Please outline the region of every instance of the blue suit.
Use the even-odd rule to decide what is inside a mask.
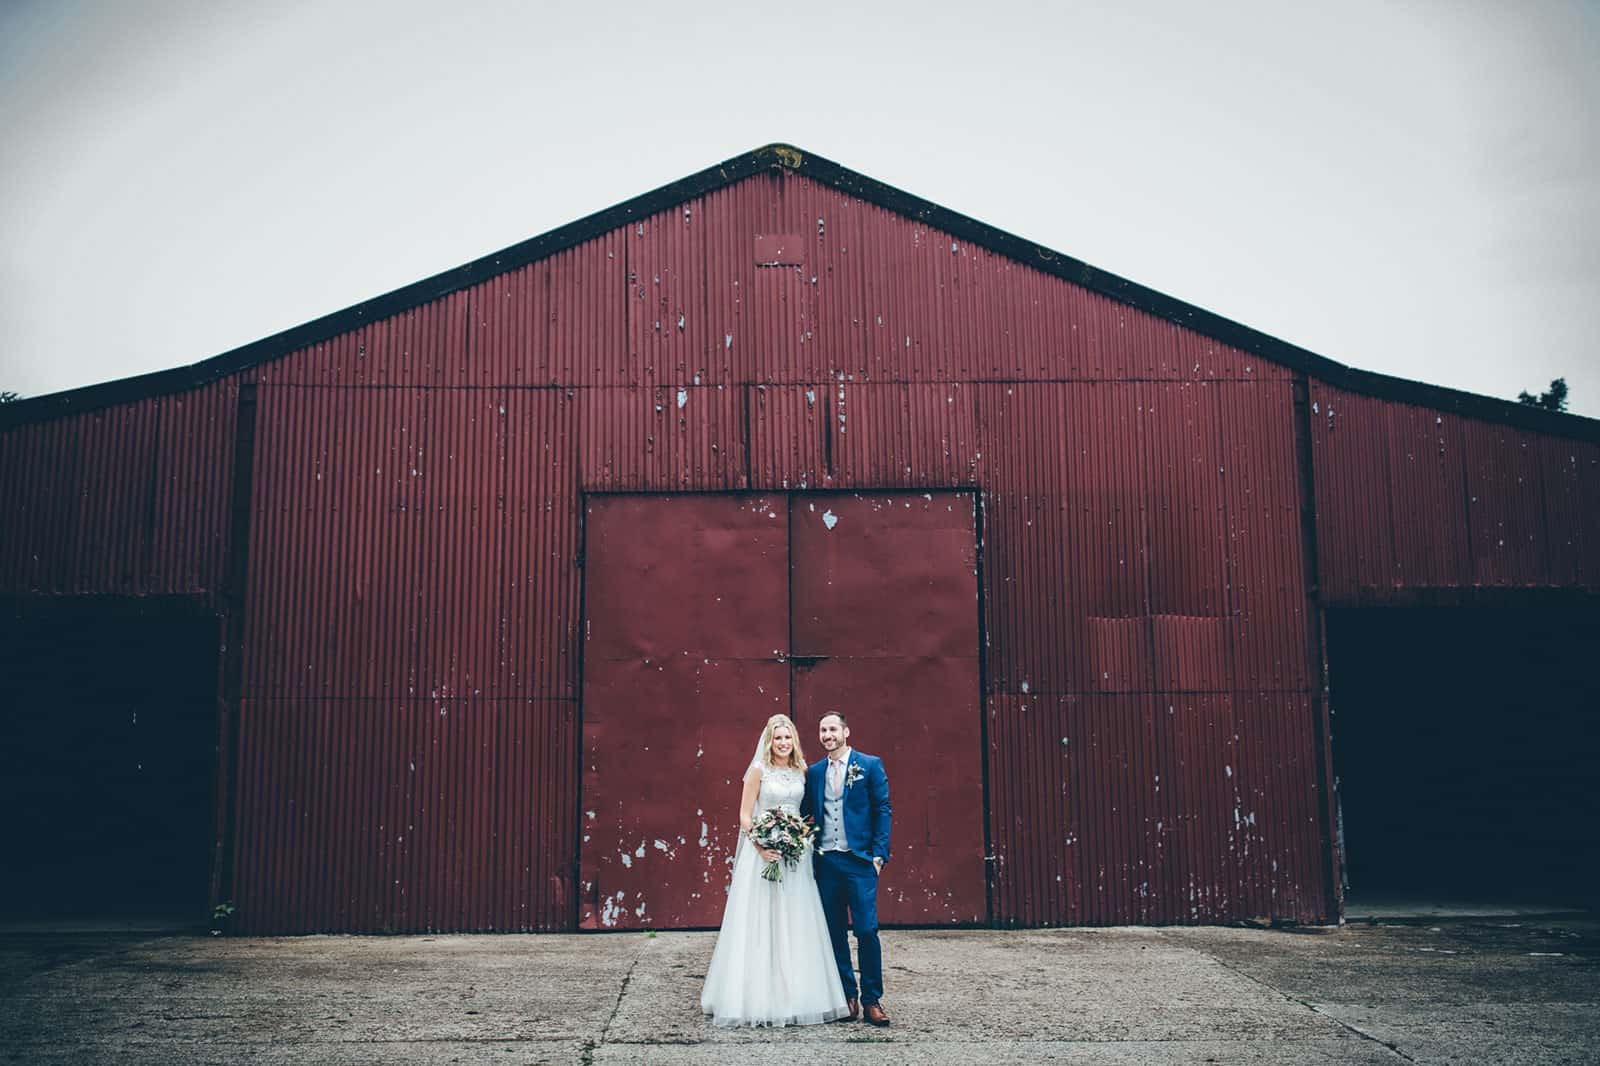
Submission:
[[[874,857],[887,861],[890,854],[891,810],[887,778],[881,759],[851,750],[848,757],[841,806],[846,852],[818,850],[813,867],[845,996],[869,1006],[878,1002],[883,990],[881,956],[876,909],[877,872],[873,864]],[[824,759],[807,768],[801,812],[817,824],[820,850],[828,760]],[[856,936],[860,966],[859,996],[847,938],[846,908]]]

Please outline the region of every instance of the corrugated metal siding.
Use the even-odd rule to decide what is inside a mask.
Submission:
[[[467,358],[468,293],[458,292],[355,330],[251,369],[247,378],[262,384],[422,386],[445,386],[481,384],[492,378]]]
[[[1600,444],[1543,437],[1539,442],[1548,535],[1549,581],[1554,585],[1600,588]]]
[[[235,829],[240,843],[235,880],[241,933],[292,931],[388,932],[553,930],[571,928],[571,868],[576,828],[576,706],[566,700],[296,699],[243,701],[239,722],[241,758]]]
[[[1535,438],[1531,434],[1509,427],[1470,421],[1464,424],[1469,543],[1471,550],[1473,583],[1487,585],[1542,585],[1548,581],[1544,537],[1544,496]]]
[[[743,390],[723,385],[710,386],[682,385],[648,388],[589,389],[578,392],[583,406],[580,466],[585,490],[697,490],[742,488],[745,484],[745,398]]]
[[[1319,683],[1313,666],[1316,650],[1309,651],[1308,611],[1312,609],[1305,583],[1305,560],[1291,386],[1287,381],[1218,386],[1220,453],[1227,531],[1226,580],[1233,689],[1251,691],[1307,691]]]
[[[1318,921],[1334,907],[1323,880],[1299,499],[1290,384],[1283,381],[980,386],[989,648],[989,739],[996,920],[1026,924],[1220,921],[1259,914]]]
[[[259,394],[238,797],[236,893],[243,924],[254,931],[568,928],[576,791],[577,408],[563,390],[285,388],[263,388]],[[430,748],[430,777],[413,788],[408,750]],[[401,824],[423,826],[403,849]]]
[[[156,398],[12,429],[0,435],[0,483],[7,487],[0,505],[0,595],[131,595],[215,593],[220,581],[226,537],[237,386],[226,380],[186,394]]]
[[[1259,914],[1314,919],[1337,911],[1322,874],[1312,693],[1320,682],[1310,633],[1290,371],[793,174],[767,171],[502,275],[190,393],[22,427],[0,436],[1,506],[0,591],[18,594],[215,590],[223,564],[238,382],[260,383],[249,540],[235,881],[244,925],[253,930],[571,927],[576,820],[580,493],[838,488],[979,490],[995,921],[1022,923],[1225,920]],[[1600,584],[1600,449],[1310,384],[1318,563],[1326,603],[1355,603],[1403,586]],[[435,780],[414,785],[411,754],[425,748]],[[403,843],[386,835],[402,818],[428,831]]]
[[[1323,920],[1329,902],[1323,894],[1309,697],[1301,694],[1102,694],[989,698],[991,741],[991,818],[998,861],[995,879],[997,920],[1018,925],[1207,923],[1265,914],[1305,921]]]
[[[1579,586],[1597,589],[1600,560],[1594,514],[1600,510],[1600,449],[1591,443],[1539,436],[1507,426],[1353,394],[1312,381],[1312,440],[1316,488],[1319,567],[1328,604],[1381,603],[1401,590],[1436,588]]]
[[[161,426],[157,449],[154,519],[148,554],[147,590],[175,593],[218,592],[226,563],[238,408],[238,380],[230,379],[194,391],[161,398]]]
[[[578,412],[563,391],[263,388],[259,394],[244,686],[246,697],[576,698],[574,618],[576,600],[577,476],[572,462]]]

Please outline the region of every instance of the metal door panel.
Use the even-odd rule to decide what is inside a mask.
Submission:
[[[854,747],[885,759],[893,810],[893,858],[879,891],[880,920],[887,925],[972,923],[987,921],[983,772],[974,497],[966,492],[798,494],[791,501],[791,564],[794,605],[794,717],[815,758],[816,724],[822,714],[835,709],[847,714]]]
[[[972,494],[944,492],[909,494],[798,494],[793,499],[791,524],[794,558],[805,562],[794,566],[794,654],[866,656],[893,655],[977,657],[977,596],[974,500]]]
[[[980,693],[976,660],[887,658],[829,659],[795,671],[794,712],[809,757],[824,758],[816,739],[816,723],[822,714],[837,710],[847,715],[853,748],[883,758],[889,779],[892,814],[892,858],[883,875],[878,898],[880,922],[887,925],[968,924],[987,920],[985,873],[981,731],[976,705]]]
[[[788,665],[779,661],[721,660],[679,655],[660,660],[606,661],[586,669],[579,926],[588,929],[689,928],[719,926],[739,827],[738,806],[743,775],[766,717],[789,708]]]
[[[741,780],[766,717],[789,708],[787,501],[756,495],[592,496],[586,508],[586,568],[579,925],[591,929],[714,927],[721,922],[726,879],[738,832],[737,807]]]
[[[788,640],[787,505],[783,495],[686,494],[590,497],[585,512],[585,661],[639,658],[686,654],[717,658],[775,658],[786,653]]]

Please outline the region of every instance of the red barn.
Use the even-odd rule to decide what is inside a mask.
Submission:
[[[1535,891],[1592,879],[1595,801],[1565,782],[1589,771],[1600,575],[1600,423],[1350,369],[783,145],[767,147],[450,272],[196,365],[0,407],[0,571],[7,693],[0,708],[0,775],[16,828],[8,905],[228,904],[240,931],[556,930],[715,926],[735,834],[738,779],[767,715],[791,712],[806,739],[823,710],[846,710],[859,747],[884,756],[892,778],[895,859],[883,882],[886,923],[1024,925],[1339,920],[1347,878],[1352,890]]]

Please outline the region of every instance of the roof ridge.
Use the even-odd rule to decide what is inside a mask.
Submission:
[[[354,305],[188,365],[75,388],[0,405],[0,429],[195,388],[536,262],[601,234],[772,169],[790,171],[1142,311],[1348,391],[1429,407],[1551,434],[1600,441],[1600,420],[1534,408],[1517,402],[1350,367],[894,187],[789,143],[772,142],[495,252]]]

